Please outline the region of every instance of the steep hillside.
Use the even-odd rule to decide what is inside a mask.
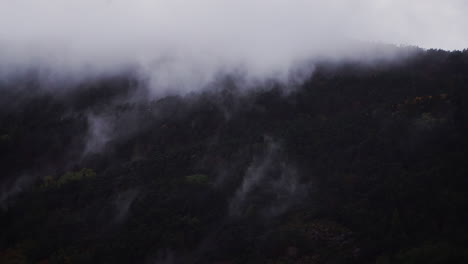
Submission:
[[[468,263],[468,163],[468,52],[428,50],[399,63],[320,63],[304,84],[293,88],[273,82],[248,90],[243,90],[233,76],[222,78],[204,92],[151,99],[132,75],[88,81],[67,89],[40,87],[33,76],[1,82],[0,103],[0,263],[407,263]]]

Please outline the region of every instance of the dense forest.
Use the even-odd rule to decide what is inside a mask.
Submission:
[[[420,50],[413,55],[398,61],[365,63],[351,60],[331,63],[324,61],[317,64],[303,83],[289,86],[275,81],[261,83],[252,89],[243,89],[235,76],[222,76],[205,90],[182,95],[148,96],[141,80],[129,73],[83,81],[62,89],[42,84],[34,71],[0,82],[0,263],[219,263],[377,263],[468,263],[468,55],[468,51]]]

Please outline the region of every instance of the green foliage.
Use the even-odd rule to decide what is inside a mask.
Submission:
[[[182,217],[180,221],[185,225],[186,225],[192,228],[198,228],[200,224],[200,220],[196,217],[188,216],[190,215],[186,215]]]
[[[41,187],[46,189],[52,187],[54,187],[56,184],[56,182],[53,176],[48,175],[43,178],[43,183],[42,181]]]
[[[54,187],[59,188],[69,183],[74,182],[78,182],[87,179],[93,178],[97,175],[96,174],[92,169],[86,168],[84,168],[79,171],[71,172],[67,172],[57,179],[54,179],[53,176],[47,176],[43,178],[43,182],[40,186],[45,189]]]
[[[209,179],[207,175],[201,174],[195,174],[187,176],[186,175],[185,179],[187,183],[192,184],[200,185],[207,184]]]
[[[456,246],[443,243],[437,244],[428,244],[418,247],[413,248],[398,254],[397,259],[397,263],[406,264],[417,264],[421,263],[434,264],[457,263],[468,263],[468,249],[464,249]]]
[[[378,257],[377,258],[375,264],[391,264],[390,258],[386,255],[382,255]]]
[[[2,134],[4,135],[0,135],[0,143],[8,142],[11,141],[11,136],[7,134]]]

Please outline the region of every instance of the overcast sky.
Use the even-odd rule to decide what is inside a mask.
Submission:
[[[158,72],[160,85],[174,81],[173,74],[188,76],[186,80],[198,79],[201,83],[211,78],[214,71],[234,65],[243,65],[254,75],[278,73],[288,68],[297,60],[320,55],[339,55],[354,52],[355,41],[415,45],[426,48],[459,49],[468,49],[468,0],[325,0],[321,1],[305,0],[0,0],[0,48],[1,64],[20,65],[38,61],[50,64],[59,69],[71,71],[90,67],[94,70],[107,70],[134,63]]]

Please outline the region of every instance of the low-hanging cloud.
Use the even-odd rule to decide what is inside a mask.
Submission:
[[[260,79],[274,76],[279,79],[286,79],[294,65],[303,60],[320,56],[339,58],[349,56],[364,57],[365,51],[358,43],[369,42],[415,45],[427,48],[462,49],[468,47],[468,35],[464,33],[468,24],[468,4],[463,0],[449,0],[445,1],[425,0],[406,1],[400,0],[336,0],[318,1],[296,0],[201,0],[193,1],[171,0],[29,0],[0,0],[0,70],[4,75],[17,72],[31,66],[47,68],[47,72],[53,72],[52,76],[96,76],[120,71],[129,68],[137,68],[157,91],[179,91],[186,92],[209,83],[219,74],[240,71],[249,78]]]

